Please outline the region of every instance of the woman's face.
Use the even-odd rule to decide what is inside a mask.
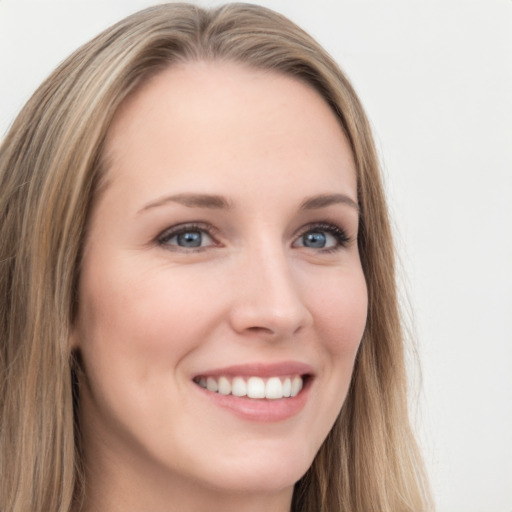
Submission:
[[[81,420],[87,469],[96,479],[143,493],[159,482],[172,489],[175,484],[199,497],[201,492],[291,494],[294,483],[305,473],[338,415],[350,383],[354,360],[366,322],[367,294],[357,246],[358,215],[355,168],[349,144],[331,110],[315,91],[293,78],[231,64],[198,62],[179,65],[157,75],[121,107],[108,134],[105,154],[107,185],[92,211],[80,280],[79,311],[71,342],[81,351],[85,375],[81,384]]]

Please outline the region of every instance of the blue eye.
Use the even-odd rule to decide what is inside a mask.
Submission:
[[[198,231],[187,231],[189,232],[182,233],[174,236],[173,238],[176,238],[176,244],[182,247],[201,247],[202,243],[203,234]]]
[[[328,237],[325,232],[314,232],[312,231],[305,234],[301,237],[303,246],[311,248],[323,248],[327,245]]]
[[[312,227],[303,233],[293,245],[296,247],[303,247],[311,249],[316,249],[328,251],[334,251],[347,245],[349,239],[345,232],[337,226],[329,224],[320,224]]]
[[[174,247],[182,249],[196,249],[214,245],[214,242],[212,238],[205,228],[193,226],[181,226],[167,231],[158,239],[159,245]]]

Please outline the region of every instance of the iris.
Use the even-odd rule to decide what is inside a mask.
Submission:
[[[199,231],[187,231],[176,236],[177,240],[177,245],[184,247],[200,247],[202,243],[202,233]]]
[[[324,248],[326,244],[327,239],[325,233],[316,231],[318,232],[309,232],[303,235],[303,246],[311,248]]]

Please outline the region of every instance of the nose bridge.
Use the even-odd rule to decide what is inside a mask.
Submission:
[[[291,262],[282,243],[271,242],[267,238],[255,247],[248,248],[240,258],[238,264],[239,274],[238,291],[232,314],[233,325],[237,331],[249,330],[254,331],[259,331],[281,337],[292,335],[301,328],[309,324],[312,317],[301,296],[300,289],[296,274],[291,266]]]

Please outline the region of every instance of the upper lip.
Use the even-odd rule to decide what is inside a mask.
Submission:
[[[242,377],[247,376],[268,377],[277,376],[300,375],[313,375],[313,368],[308,364],[300,362],[290,361],[273,363],[255,363],[232,365],[220,368],[211,369],[200,372],[195,376],[209,376],[213,377],[224,376],[238,376]]]

